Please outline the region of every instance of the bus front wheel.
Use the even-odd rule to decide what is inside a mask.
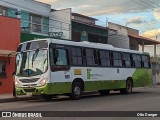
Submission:
[[[70,96],[71,99],[76,100],[81,98],[82,94],[82,84],[79,82],[74,82],[72,86],[72,92]]]
[[[132,92],[133,84],[132,79],[131,81],[130,79],[126,81],[126,88],[120,90],[120,93],[123,94],[131,94]]]

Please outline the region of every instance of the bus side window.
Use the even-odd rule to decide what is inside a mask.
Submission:
[[[104,51],[102,50],[99,52],[100,56],[99,54],[100,58],[100,65],[103,66],[111,66],[110,55],[109,51]]]
[[[95,65],[94,56],[93,50],[91,49],[85,49],[85,53],[86,61],[86,65],[91,66]]]
[[[67,50],[65,49],[55,49],[55,50],[54,54],[55,52],[54,60],[54,64],[57,65],[61,65],[59,66],[63,65],[61,66],[68,65],[68,57]]]
[[[143,55],[142,56],[142,66],[145,68],[150,68],[150,60],[149,56]]]
[[[82,53],[81,48],[77,48],[73,47],[71,50],[72,62],[73,65],[82,65],[83,64],[82,57]]]
[[[121,53],[117,52],[113,52],[113,63],[114,67],[122,67],[122,60]]]
[[[134,62],[134,67],[138,68],[142,67],[141,56],[136,54],[132,54],[132,59]]]
[[[124,67],[131,67],[131,63],[130,54],[128,53],[122,53],[123,66]]]

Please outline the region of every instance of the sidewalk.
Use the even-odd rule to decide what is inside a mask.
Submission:
[[[35,100],[35,99],[39,98],[39,96],[25,95],[14,97],[13,97],[12,93],[9,93],[5,94],[0,94],[0,103],[12,102],[21,101],[31,100]]]

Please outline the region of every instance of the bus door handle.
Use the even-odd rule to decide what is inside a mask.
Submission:
[[[117,69],[117,73],[120,73],[120,69],[118,67]]]

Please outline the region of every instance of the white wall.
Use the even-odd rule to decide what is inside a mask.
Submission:
[[[144,51],[150,53],[150,56],[154,57],[154,45],[147,45],[149,46],[145,45],[144,47]],[[156,55],[159,56],[160,56],[160,45],[156,45]],[[139,51],[142,51],[142,48],[141,45]]]
[[[109,37],[108,35],[108,44],[110,44],[114,46],[115,47],[123,48],[128,49],[129,49],[129,39],[127,30],[119,25],[112,23],[108,23],[108,28],[112,29],[117,31],[118,32],[110,31],[109,29],[108,33]]]
[[[51,12],[50,15],[50,28],[49,32],[62,32],[63,34],[61,38],[66,39],[71,39],[71,10],[69,7],[68,9],[64,9]]]
[[[11,8],[15,8],[19,11],[23,10],[29,12],[37,14],[44,16],[49,16],[51,9],[51,5],[50,5],[43,3],[32,0],[0,0],[0,5]]]

